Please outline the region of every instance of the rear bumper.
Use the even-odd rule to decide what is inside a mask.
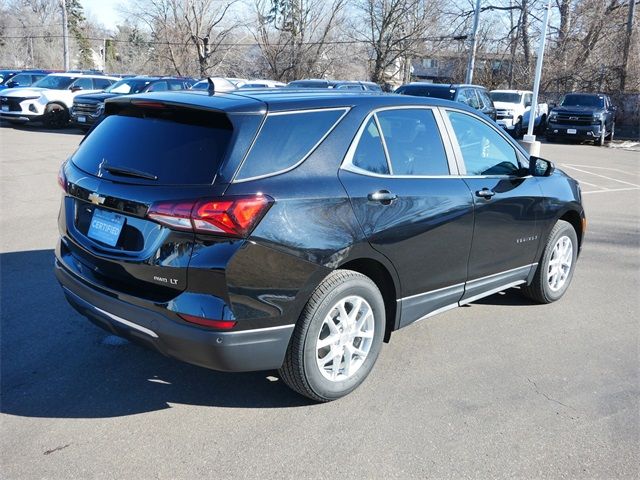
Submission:
[[[251,371],[276,369],[282,366],[294,325],[229,332],[217,332],[194,326],[181,324],[155,311],[130,304],[98,291],[70,272],[56,258],[55,273],[69,303],[79,312],[95,324],[108,331],[154,349],[165,355],[196,365],[220,371]]]
[[[584,140],[596,140],[600,137],[601,131],[601,127],[599,124],[583,126],[560,125],[554,124],[549,124],[544,135],[549,138],[560,138]],[[574,129],[576,133],[568,133]]]

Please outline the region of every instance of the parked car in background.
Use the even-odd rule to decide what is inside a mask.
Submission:
[[[511,134],[515,138],[521,138],[527,130],[529,121],[530,112],[532,104],[533,92],[520,90],[492,90],[490,96],[496,109],[497,123]],[[534,126],[536,134],[544,131],[548,114],[548,107],[546,103],[539,103],[537,107]]]
[[[382,346],[394,331],[427,317],[520,284],[523,293],[538,302],[549,303],[561,298],[571,283],[586,224],[578,183],[546,160],[530,156],[494,122],[465,105],[436,99],[333,90],[281,89],[213,95],[193,91],[151,93],[108,99],[105,118],[61,167],[58,180],[63,192],[58,220],[60,239],[55,250],[55,272],[69,303],[98,326],[184,361],[222,371],[280,370],[280,378],[294,390],[319,402],[337,399],[356,389],[372,370]]]
[[[104,113],[104,103],[106,99],[121,95],[149,92],[186,90],[196,83],[194,78],[178,77],[138,76],[121,79],[102,92],[90,94],[85,94],[77,96],[73,102],[73,106],[70,113],[72,125],[81,129],[86,130],[95,124],[99,123]]]
[[[594,93],[568,93],[561,100],[559,105],[553,107],[549,115],[546,131],[546,139],[551,142],[560,139],[592,140],[596,146],[603,146],[606,140],[612,140],[615,132],[615,126],[616,108],[607,95]]]
[[[238,87],[232,82],[228,79],[221,77],[209,77],[209,79],[203,79],[194,84],[191,88],[191,90],[209,90],[209,80],[213,82],[216,92],[227,92],[236,90]]]
[[[47,128],[61,128],[68,125],[70,116],[70,110],[73,104],[73,99],[80,94],[103,91],[119,79],[102,75],[66,73],[53,73],[36,82],[30,87],[9,89],[0,93],[0,118],[13,123],[28,123],[41,121]]]
[[[476,85],[454,84],[438,84],[422,82],[413,82],[399,87],[393,92],[397,94],[437,98],[460,102],[469,106],[474,109],[478,110],[494,120],[497,118],[495,106],[486,88]]]
[[[37,81],[54,72],[50,70],[23,70],[16,74],[11,76],[0,84],[0,91],[10,88],[15,88],[32,86]]]
[[[363,81],[326,80],[324,79],[307,79],[303,80],[296,80],[288,83],[286,87],[295,88],[323,88],[340,90],[371,91],[382,92],[382,88],[373,82]]]
[[[17,74],[21,72],[21,70],[3,69],[4,70],[0,70],[0,85],[2,85],[12,77]]]
[[[241,89],[252,88],[281,88],[286,86],[286,83],[281,82],[272,80],[265,80],[255,79],[253,80],[249,80],[240,87]]]

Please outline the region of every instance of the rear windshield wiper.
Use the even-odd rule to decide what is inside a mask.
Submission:
[[[159,178],[157,176],[150,173],[145,172],[125,167],[114,166],[110,165],[102,165],[102,168],[112,174],[117,175],[133,177],[141,178],[151,180],[156,180]]]

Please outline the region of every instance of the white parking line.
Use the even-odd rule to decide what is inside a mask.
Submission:
[[[603,175],[587,171],[570,165],[564,164],[565,167],[575,170],[594,176],[614,181],[631,186],[640,188],[640,185],[610,177]]]
[[[579,183],[582,185],[587,185],[595,187],[599,189],[603,189],[606,188],[599,185],[594,184],[581,180],[579,180]]]
[[[638,172],[631,172],[615,168],[608,167],[604,167],[588,165],[574,164],[563,163],[562,166],[577,167],[591,168],[593,169],[608,170],[617,172],[622,173],[628,175],[634,175],[634,176],[638,174]]]
[[[618,192],[627,191],[640,190],[640,187],[632,187],[628,188],[610,189],[583,191],[582,194],[602,193],[607,192]]]

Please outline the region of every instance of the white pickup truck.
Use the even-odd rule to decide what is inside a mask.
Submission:
[[[492,90],[490,95],[496,109],[497,119],[497,123],[510,133],[514,138],[519,138],[527,131],[533,95],[532,91],[512,90]],[[546,103],[538,103],[535,117],[534,130],[540,132],[544,130],[548,114],[548,107]]]
[[[0,118],[13,123],[27,123],[41,121],[47,128],[63,128],[69,124],[69,112],[75,96],[82,94],[98,92],[103,90],[118,80],[118,78],[95,74],[69,73],[54,73],[43,78],[29,87],[4,90],[0,94]]]

